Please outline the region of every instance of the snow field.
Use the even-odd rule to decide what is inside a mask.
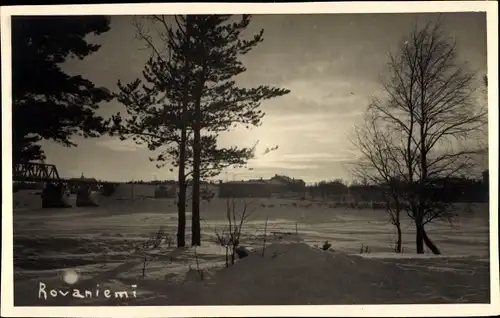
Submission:
[[[27,209],[14,211],[15,299],[17,305],[105,305],[232,304],[323,304],[489,302],[488,228],[488,207],[479,207],[474,214],[463,216],[453,228],[443,222],[427,226],[429,235],[443,252],[444,256],[414,255],[414,231],[408,219],[404,220],[403,255],[396,255],[390,251],[395,228],[389,224],[383,211],[335,209],[312,202],[284,200],[257,200],[252,203],[255,211],[245,224],[241,244],[256,252],[224,270],[224,249],[215,243],[215,229],[221,230],[225,225],[225,200],[217,199],[202,204],[202,247],[178,249],[174,247],[177,220],[176,204],[170,199],[123,201],[100,197],[101,207],[54,210]],[[132,284],[138,285],[135,299],[60,298],[43,300],[37,297],[37,282],[43,281],[52,288],[70,288],[59,276],[62,268],[76,268],[80,273],[80,281],[75,285],[93,288],[99,283],[101,289],[108,287],[114,290],[130,288]],[[143,252],[134,250],[155,233],[161,225],[174,243],[170,248],[165,242],[157,249]],[[326,239],[330,242],[335,252],[315,250],[314,245],[321,246]],[[266,217],[268,220],[264,258],[258,251],[262,249]],[[190,242],[190,213],[187,217],[186,242]],[[368,246],[371,253],[356,255],[347,255],[359,253],[361,245]],[[148,259],[144,267],[144,253]],[[198,270],[203,271],[202,281]],[[240,211],[243,203],[238,201]]]

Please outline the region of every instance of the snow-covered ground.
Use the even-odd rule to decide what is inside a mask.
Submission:
[[[216,243],[215,232],[225,227],[226,200],[216,199],[202,204],[202,247],[175,249],[175,239],[177,219],[175,202],[170,199],[145,199],[130,201],[99,197],[101,206],[97,208],[40,209],[40,196],[23,192],[15,194],[15,201],[21,202],[14,212],[14,266],[15,305],[118,305],[261,304],[341,304],[489,302],[489,237],[488,206],[476,205],[471,212],[464,212],[451,227],[448,223],[435,223],[427,227],[428,234],[443,252],[441,256],[415,255],[413,227],[405,217],[403,224],[403,255],[393,254],[394,230],[383,211],[332,208],[328,203],[274,199],[247,200],[247,211],[253,211],[244,226],[241,244],[252,250],[249,256],[226,269],[224,265],[225,250]],[[137,248],[157,232],[162,226],[168,238],[157,248],[144,251]],[[64,269],[77,272],[78,281],[71,286],[64,281]],[[334,251],[324,251],[317,249],[327,240]],[[113,292],[127,291],[129,298],[115,298]],[[188,212],[186,242],[190,243],[190,216]],[[79,289],[84,298],[72,297],[73,289]],[[242,212],[244,202],[237,199],[237,211]],[[104,296],[106,288],[110,290],[110,299]],[[260,251],[264,244],[264,236],[266,244],[264,256]],[[51,289],[57,296],[51,296]]]

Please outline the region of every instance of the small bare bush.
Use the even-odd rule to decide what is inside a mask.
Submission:
[[[264,256],[265,251],[266,247],[267,231],[268,221],[268,217],[266,217],[266,219],[264,229],[263,241],[262,256]]]
[[[160,247],[161,243],[165,239],[167,235],[166,235],[164,230],[164,226],[161,226],[156,233],[154,233],[145,243],[144,241],[143,248],[146,249],[152,248],[154,249]]]
[[[195,245],[194,250],[196,265],[196,269],[200,279],[202,282],[204,279],[204,272],[201,268],[200,270],[199,261],[199,260],[197,252],[197,249]]]
[[[226,215],[227,225],[221,230],[215,230],[216,239],[219,244],[225,248],[225,257],[226,267],[229,267],[229,264],[233,265],[235,261],[235,258],[238,253],[238,248],[240,245],[241,232],[245,222],[254,210],[250,210],[250,203],[243,202],[243,207],[240,213],[237,212],[235,199],[233,198],[226,200]]]
[[[146,274],[147,261],[148,261],[147,255],[148,254],[144,253],[143,260],[142,276],[144,278]]]
[[[174,236],[169,234],[165,234],[164,240],[165,244],[167,244],[168,247],[171,247],[174,242]]]
[[[134,251],[138,252],[143,254],[143,259],[142,276],[145,277],[146,273],[147,266],[149,259],[148,260],[147,250],[159,248],[164,241],[170,248],[173,241],[173,237],[165,232],[164,227],[165,226],[161,226],[158,231],[151,235],[146,241],[135,246]]]

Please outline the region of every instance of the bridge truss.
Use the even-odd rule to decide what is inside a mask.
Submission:
[[[35,163],[31,162],[25,163],[18,163],[14,164],[13,171],[13,181],[32,182],[39,182],[60,181],[61,179],[58,173],[56,166],[52,164]]]

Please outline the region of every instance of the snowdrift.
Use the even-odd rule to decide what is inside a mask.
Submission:
[[[318,250],[302,243],[279,243],[267,247],[263,257],[260,251],[255,251],[229,268],[220,270],[212,279],[198,282],[186,282],[175,289],[175,295],[168,295],[168,303],[174,305],[288,305],[377,304],[483,302],[489,302],[489,276],[487,272],[484,276],[468,276],[455,273],[435,272],[426,269],[412,270],[404,269],[393,263],[385,263],[379,260],[368,259],[339,252]],[[157,298],[142,301],[138,300],[141,305],[162,305]]]

